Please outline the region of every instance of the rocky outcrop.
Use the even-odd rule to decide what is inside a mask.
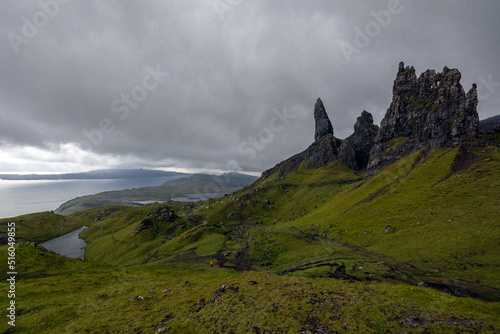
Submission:
[[[366,168],[368,161],[370,151],[373,145],[379,127],[373,124],[373,116],[365,110],[358,119],[354,127],[354,134],[343,140],[336,138],[333,134],[333,128],[327,114],[321,99],[317,99],[314,110],[315,126],[315,141],[304,151],[282,162],[271,169],[264,172],[261,177],[266,177],[272,174],[277,170],[283,170],[296,167],[305,160],[305,167],[310,169],[320,167],[333,162],[342,162],[350,168],[357,170]]]
[[[321,140],[324,136],[329,135],[333,135],[333,128],[325,109],[322,100],[318,98],[314,108],[315,130],[315,135],[314,140],[316,141]]]
[[[153,229],[160,226],[160,224],[168,222],[172,222],[178,217],[170,206],[165,206],[165,205],[156,209],[155,211],[148,213],[148,215],[142,219],[136,231],[131,235],[135,235],[145,230],[149,229]]]
[[[343,140],[339,139],[333,136],[333,129],[327,115],[322,102],[319,98],[315,108],[316,132],[315,141],[304,153],[304,158],[307,159],[306,168],[315,168],[333,162],[338,161],[342,162],[350,168],[356,170],[364,169],[367,166],[370,152],[374,144],[379,127],[373,124],[373,117],[369,112],[363,111],[354,126],[354,134]],[[317,115],[322,115],[318,122]],[[326,133],[319,137],[320,133]],[[323,122],[326,118],[327,123]]]
[[[420,150],[425,147],[455,147],[461,145],[481,145],[478,136],[478,127],[479,121],[476,109],[478,102],[476,84],[466,93],[460,83],[461,75],[458,70],[445,67],[441,73],[429,69],[417,78],[413,67],[405,67],[401,61],[393,87],[393,98],[390,106],[381,122],[380,129],[371,152],[368,167],[368,175],[372,175],[378,172],[381,167],[392,163],[409,154]]]
[[[373,117],[369,112],[363,111],[354,126],[354,134],[343,140],[339,139],[333,136],[333,128],[331,134],[324,135],[321,139],[316,140],[305,152],[305,157],[307,160],[306,167],[313,168],[321,166],[325,164],[337,161],[343,162],[347,166],[352,169],[357,170],[363,169],[367,166],[371,149],[373,146],[379,127],[373,124]]]
[[[306,168],[316,168],[332,162],[339,161],[339,152],[342,142],[343,141],[333,136],[333,134],[327,134],[320,139],[315,141],[307,150],[303,152],[303,159],[306,159]]]
[[[374,145],[376,136],[379,130],[379,127],[373,123],[373,117],[368,111],[363,111],[360,117],[357,118],[357,121],[354,126],[354,133],[343,141],[339,153],[339,160],[345,163],[349,167],[356,170],[365,168],[368,164],[371,149]]]

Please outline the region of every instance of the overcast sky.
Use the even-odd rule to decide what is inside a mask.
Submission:
[[[313,108],[317,98],[321,97],[334,127],[335,137],[344,138],[351,135],[356,118],[366,109],[379,124],[392,99],[392,86],[400,61],[415,67],[417,75],[430,68],[441,71],[444,66],[461,70],[463,87],[467,92],[475,81],[478,85],[480,100],[478,108],[480,120],[500,113],[500,1],[434,0],[299,1],[295,0],[143,0],[2,0],[0,6],[0,172],[73,172],[101,168],[136,167],[199,171],[239,170],[259,173],[309,146],[314,138]]]

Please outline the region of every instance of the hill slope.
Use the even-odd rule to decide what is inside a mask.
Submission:
[[[30,299],[30,304],[22,307],[18,324],[23,333],[66,332],[84,328],[91,332],[152,332],[169,327],[180,333],[207,332],[312,331],[321,329],[340,332],[368,333],[377,328],[390,331],[455,333],[496,332],[500,329],[498,321],[500,292],[498,243],[500,239],[500,227],[496,215],[499,209],[500,151],[494,147],[471,150],[462,148],[421,150],[384,169],[380,173],[366,180],[340,162],[311,170],[301,165],[293,169],[279,171],[229,196],[200,203],[169,203],[178,218],[162,216],[165,207],[157,204],[140,207],[103,207],[72,214],[67,219],[85,222],[90,228],[81,234],[88,242],[84,267],[78,259],[60,262],[59,257],[23,246],[18,249],[24,277],[19,282],[19,301]],[[207,263],[224,258],[224,268],[211,268]],[[139,231],[146,218],[153,222],[150,227]],[[129,301],[135,295],[143,296],[143,301]]]
[[[193,194],[218,193],[227,193],[235,190],[254,182],[257,178],[249,175],[234,173],[227,173],[219,176],[204,174],[197,174],[187,177],[165,182],[159,186],[138,188],[114,191],[109,191],[91,195],[76,198],[62,204],[62,205],[54,211],[59,214],[67,215],[74,212],[106,205],[137,205],[136,201],[157,201],[162,202],[177,197]]]

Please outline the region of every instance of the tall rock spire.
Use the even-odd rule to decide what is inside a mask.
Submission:
[[[315,141],[317,141],[323,137],[328,134],[333,134],[333,128],[325,109],[321,99],[319,97],[316,103],[314,111],[315,125]]]

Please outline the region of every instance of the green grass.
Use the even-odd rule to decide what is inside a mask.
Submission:
[[[12,218],[2,219],[0,225],[0,232],[7,232],[7,222],[14,222],[16,227],[16,238],[17,242],[31,242],[40,243],[60,236],[85,225],[89,223],[87,220],[80,219],[77,217],[66,217],[49,212],[44,212],[42,213],[30,214]]]
[[[90,226],[81,236],[87,241],[86,261],[66,259],[30,246],[19,246],[19,333],[116,333],[155,332],[160,327],[171,327],[174,333],[225,333],[272,332],[293,333],[323,329],[352,333],[421,333],[494,333],[500,331],[500,280],[498,275],[500,263],[500,223],[497,218],[500,211],[500,152],[495,146],[475,150],[475,163],[465,167],[460,164],[461,148],[416,152],[385,168],[378,174],[367,179],[337,162],[311,171],[303,167],[306,162],[284,174],[279,171],[229,196],[194,204],[170,203],[180,217],[170,222],[156,222],[155,227],[134,235],[142,219],[160,206],[129,207],[111,206],[78,212],[66,217],[44,214],[30,215],[30,224],[22,225],[26,217],[15,218],[29,240],[45,240],[51,232],[34,228],[41,225],[69,228],[68,222]],[[230,287],[215,304],[210,303],[214,294],[223,284]],[[224,257],[225,266],[210,268],[209,261]],[[144,301],[129,301],[135,295],[143,295]],[[458,297],[438,290],[451,290]],[[0,302],[5,303],[6,296],[0,296]]]
[[[65,264],[58,270],[53,267],[56,255],[37,255],[38,250],[26,246],[19,249],[19,253],[37,258],[37,266],[54,268],[47,276],[23,278],[19,286],[16,329],[18,333],[116,333],[155,332],[158,327],[171,327],[174,333],[211,333],[265,331],[297,332],[322,328],[343,332],[344,325],[349,324],[349,333],[371,333],[376,327],[391,332],[421,332],[418,328],[413,328],[403,323],[412,319],[425,319],[427,333],[472,333],[478,330],[484,333],[493,333],[500,329],[498,320],[499,304],[468,298],[458,298],[431,289],[414,287],[403,284],[341,281],[324,278],[310,278],[270,275],[264,272],[238,272],[217,268],[180,269],[175,266],[167,270],[109,268],[76,260],[64,259]],[[223,285],[231,287],[214,304],[210,303],[216,290]],[[143,301],[130,301],[135,294],[144,297]]]

